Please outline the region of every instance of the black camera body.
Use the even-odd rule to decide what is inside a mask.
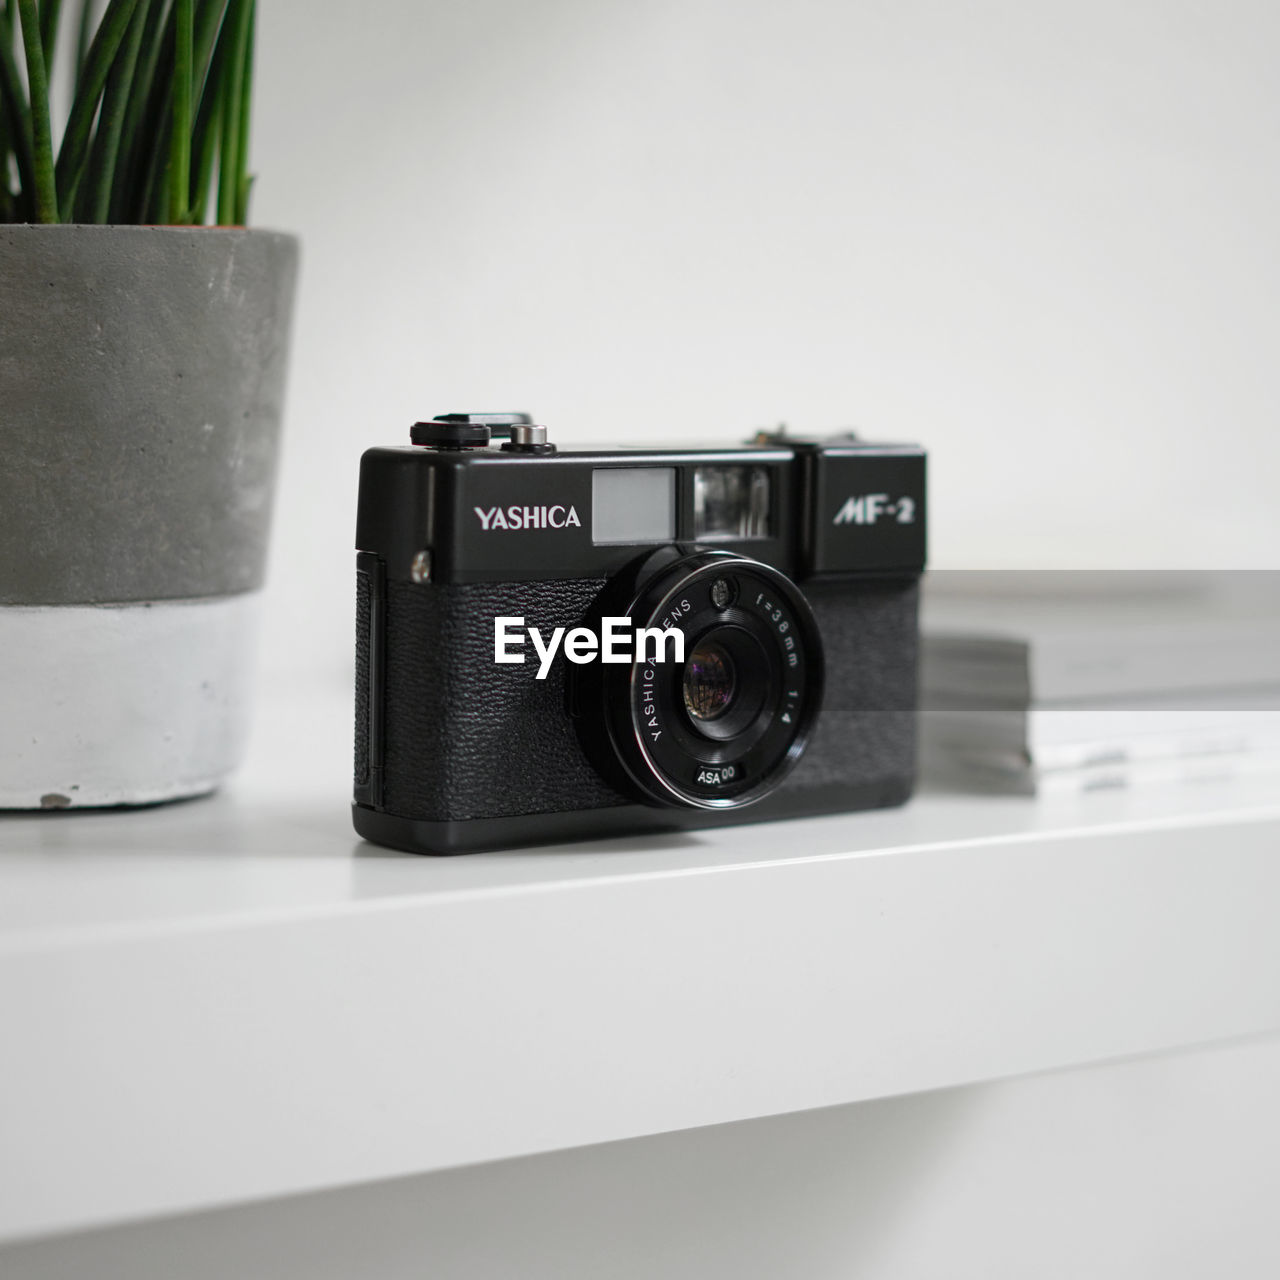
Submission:
[[[414,427],[410,446],[372,448],[362,458],[357,529],[357,649],[354,825],[364,838],[400,849],[435,853],[883,807],[905,802],[914,786],[918,584],[925,560],[925,454],[916,446],[866,443],[849,435],[807,441],[767,434],[739,447],[556,450],[525,414],[450,414]]]

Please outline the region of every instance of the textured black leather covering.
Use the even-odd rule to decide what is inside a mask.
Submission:
[[[494,617],[517,615],[546,634],[556,626],[576,626],[606,582],[592,579],[492,584],[440,585],[387,581],[384,664],[385,753],[382,809],[404,817],[438,822],[607,808],[635,803],[604,780],[584,753],[568,708],[565,684],[568,663],[558,655],[545,681],[538,681],[536,655],[530,650],[524,665],[494,663]],[[803,585],[824,641],[826,681],[823,705],[808,749],[790,777],[759,809],[779,808],[791,813],[901,801],[914,778],[918,585],[913,581],[815,580]],[[368,681],[357,676],[357,768],[360,777],[362,736],[367,742]],[[367,662],[367,624],[357,626],[357,666]],[[367,597],[358,600],[359,618],[367,617]],[[706,812],[708,825],[723,819]]]
[[[387,582],[384,807],[391,812],[437,819],[526,814],[619,805],[625,799],[603,781],[584,757],[568,710],[565,688],[567,662],[558,657],[544,681],[537,680],[538,663],[528,643],[525,664],[494,663],[494,618],[500,616],[520,617],[547,636],[554,627],[576,625],[604,584],[602,580],[553,580],[518,583],[420,586],[396,581]]]
[[[369,695],[372,591],[368,573],[357,572],[357,606],[355,679],[357,692],[356,705],[354,777],[357,787],[364,786],[369,780],[370,748],[370,714]]]
[[[916,746],[916,683],[918,636],[918,582],[816,579],[802,585],[818,624],[824,648],[825,685],[822,708],[806,752],[778,793],[801,793],[839,786],[864,788],[867,784],[896,784],[885,789],[899,794],[914,783]]]

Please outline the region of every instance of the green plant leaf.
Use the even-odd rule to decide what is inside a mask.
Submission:
[[[167,108],[172,92],[176,34],[175,23],[171,20],[166,31],[165,54],[169,64],[167,74],[162,69],[157,79],[158,86],[163,86],[158,101],[164,109],[158,117],[148,115],[148,122],[155,121],[154,139],[144,178],[139,185],[139,205],[138,220],[160,222],[169,217],[169,175],[172,122],[172,114]],[[193,83],[205,87],[217,43],[222,37],[227,0],[200,0],[196,11],[193,62]]]
[[[221,100],[215,97],[209,101],[207,113],[202,110],[197,136],[197,144],[193,152],[192,179],[190,202],[193,224],[203,225],[207,222],[214,161],[219,151],[221,123]]]
[[[75,74],[75,83],[78,84],[81,76],[94,29],[94,12],[95,6],[93,0],[81,0],[81,5],[77,30]]]
[[[171,123],[169,107],[176,45],[175,18],[171,4],[166,14],[157,65],[154,69],[151,87],[142,123],[137,170],[131,177],[129,185],[129,205],[125,221],[160,223],[167,215],[167,197],[160,182],[168,161],[168,133]]]
[[[204,224],[208,214],[210,190],[214,161],[219,153],[223,89],[229,61],[230,40],[218,38],[200,96],[200,101],[193,137],[191,185],[189,200],[193,221],[198,224]]]
[[[88,51],[57,161],[57,189],[64,214],[69,217],[74,206],[78,188],[88,160],[90,133],[112,64],[124,39],[139,0],[110,0]],[[35,0],[20,0],[24,5]]]
[[[10,174],[9,157],[13,148],[10,139],[12,128],[9,105],[3,89],[3,81],[0,81],[0,189],[8,191],[8,182]],[[12,15],[7,0],[0,0],[0,63],[4,60],[6,54],[12,59],[13,24]],[[5,74],[0,68],[0,77]]]
[[[143,216],[139,188],[145,182],[160,121],[163,115],[163,94],[167,88],[167,80],[160,70],[167,37],[172,37],[172,24],[168,22],[170,0],[150,0],[138,59],[129,89],[118,157],[116,163],[108,219],[112,222],[128,222],[141,220]]]
[[[6,124],[8,147],[14,155],[18,176],[18,189],[11,206],[11,215],[22,222],[34,219],[33,193],[35,188],[35,170],[29,107],[13,50],[13,10],[7,8],[6,28],[0,29],[0,101],[3,105]],[[1,153],[7,163],[7,151]]]
[[[247,225],[247,211],[252,180],[248,173],[248,152],[253,63],[256,31],[256,4],[251,0],[242,76],[237,153],[238,169],[236,187],[235,225],[242,226]]]
[[[42,49],[47,77],[51,77],[58,33],[62,0],[40,0],[39,11]]]
[[[32,138],[34,211],[36,220],[43,223],[53,223],[59,220],[58,203],[54,172],[48,88],[36,0],[18,0],[27,70]]]
[[[169,166],[169,207],[168,220],[172,225],[189,222],[190,164],[192,117],[192,95],[194,20],[193,0],[175,0],[175,58],[172,100],[171,139]]]
[[[48,78],[66,8],[61,0],[0,0],[0,220],[187,223],[209,219],[244,224],[252,182],[247,172],[256,12],[255,0],[76,0],[77,62],[72,101],[59,149],[54,152]]]
[[[253,14],[253,0],[230,0],[224,28],[224,38],[230,38],[228,73],[223,89],[222,125],[220,145],[217,224],[235,226],[244,171],[244,158],[240,153],[241,135],[241,118],[245,105],[245,83]]]
[[[158,6],[159,0],[139,0],[128,28],[124,42],[107,80],[90,158],[88,174],[81,207],[83,220],[100,224],[108,221],[124,120],[144,35],[152,7]]]
[[[196,11],[193,70],[194,74],[195,101],[201,101],[211,70],[216,47],[221,31],[229,0],[198,0]]]

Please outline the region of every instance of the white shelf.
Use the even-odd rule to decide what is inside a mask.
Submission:
[[[273,699],[244,778],[221,797],[140,813],[0,817],[0,1240],[49,1233],[648,1134],[977,1081],[1280,1029],[1280,794],[1259,781],[1046,802],[927,793],[899,811],[452,859],[421,859],[360,844],[346,817],[349,709],[340,697]]]

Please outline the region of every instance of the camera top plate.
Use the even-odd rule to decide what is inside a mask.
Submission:
[[[657,544],[698,544],[694,486],[699,472],[746,467],[767,491],[767,518],[752,525],[752,536],[715,535],[713,545],[769,563],[794,579],[833,574],[919,575],[925,563],[925,452],[917,446],[861,442],[846,434],[825,440],[770,437],[760,443],[703,447],[554,449],[527,414],[449,414],[416,426],[413,445],[371,448],[362,456],[356,550],[378,554],[391,578],[422,583],[422,552],[430,552],[431,582],[453,583],[609,577],[623,565]],[[648,474],[633,484],[601,481],[601,475],[631,470]],[[516,436],[501,447],[494,437]]]

